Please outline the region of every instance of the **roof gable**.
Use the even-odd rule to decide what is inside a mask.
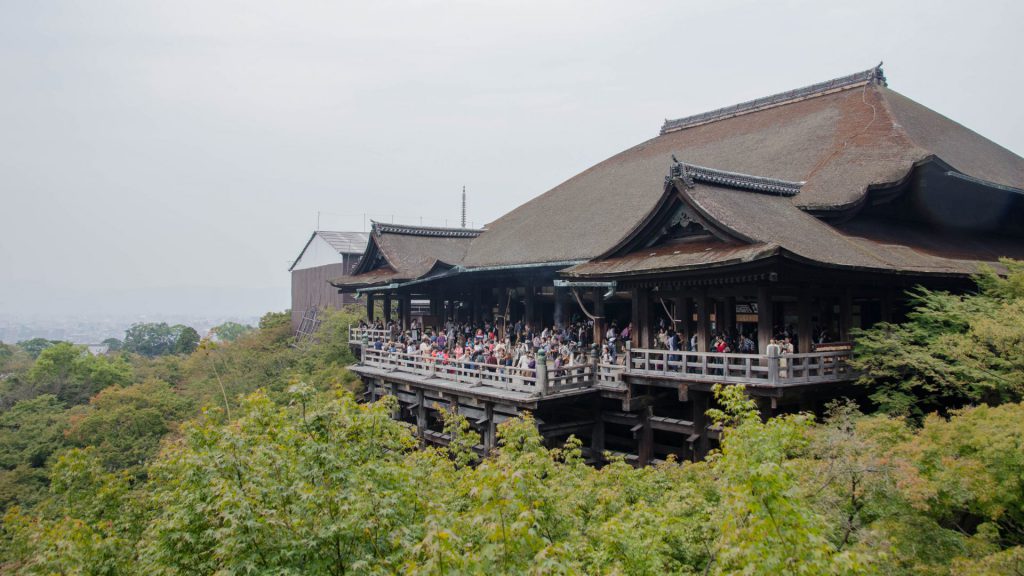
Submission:
[[[343,258],[335,258],[335,256],[343,254],[362,254],[367,244],[368,233],[358,232],[314,231],[310,236],[297,257],[289,267],[289,271],[326,265],[343,262]],[[311,262],[304,262],[304,258],[308,258],[310,250],[316,252]]]
[[[483,231],[475,229],[427,227],[387,224],[373,222],[369,242],[352,276],[341,278],[331,282],[336,286],[359,286],[417,279],[433,271],[440,266],[452,267],[461,263],[466,255],[470,242]]]

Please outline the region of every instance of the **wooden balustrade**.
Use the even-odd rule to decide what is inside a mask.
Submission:
[[[852,353],[848,350],[840,350],[770,356],[754,354],[672,351],[656,349],[634,349],[628,352],[626,370],[649,376],[660,376],[674,379],[722,383],[755,384],[773,386],[844,381],[855,379],[857,375],[849,366],[848,361]]]
[[[392,352],[367,347],[361,351],[362,365],[445,380],[471,386],[487,386],[504,390],[530,393],[540,396],[598,385],[617,388],[625,386],[624,378],[631,374],[686,381],[767,386],[784,386],[849,381],[858,377],[847,362],[851,354],[848,350],[792,354],[770,357],[766,355],[675,351],[633,348],[628,352],[625,366],[599,363],[595,357],[592,363],[554,368],[549,365],[538,370],[495,364],[452,360],[446,361],[418,353]]]
[[[452,360],[446,361],[416,353],[392,352],[367,348],[363,354],[362,364],[368,366],[438,378],[472,386],[488,386],[505,390],[525,392],[541,395],[587,387],[593,383],[590,365],[567,366],[557,370],[550,366],[543,376],[537,370],[504,365]]]
[[[351,344],[361,345],[364,334],[371,343],[376,340],[380,339],[385,341],[391,338],[392,335],[390,330],[386,329],[362,328],[358,326],[354,326],[350,325],[348,332],[349,333],[348,342]]]

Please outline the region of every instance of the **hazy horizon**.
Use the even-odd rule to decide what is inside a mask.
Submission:
[[[0,94],[0,271],[0,314],[193,314],[253,315],[289,307],[289,267],[319,220],[321,229],[362,230],[369,219],[438,225],[457,223],[462,186],[467,186],[469,221],[480,226],[615,153],[656,136],[663,119],[685,116],[866,69],[883,60],[890,87],[1019,154],[1024,153],[1024,111],[1017,105],[1024,81],[1014,60],[1024,49],[1017,28],[1024,6],[1013,2],[935,2],[924,11],[918,3],[864,2],[831,6],[813,2],[588,3],[376,3],[155,2],[118,0],[100,4],[4,2],[0,30],[0,64],[5,88]]]

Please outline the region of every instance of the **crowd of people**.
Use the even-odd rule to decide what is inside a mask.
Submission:
[[[511,367],[534,370],[539,353],[543,352],[549,367],[555,370],[589,363],[593,342],[593,320],[574,318],[565,328],[533,326],[520,320],[506,327],[498,323],[487,321],[477,323],[449,321],[438,327],[422,327],[415,318],[405,330],[395,321],[361,322],[361,328],[375,329],[379,333],[370,343],[375,350],[422,356],[444,364],[452,363],[478,365],[488,368]],[[620,328],[617,322],[611,322],[604,334],[599,348],[600,362],[606,365],[623,365],[627,345],[634,344],[637,336],[630,322]],[[712,331],[706,350],[711,352],[759,354],[758,344],[753,335],[736,330]],[[700,350],[697,333],[688,338],[663,319],[658,325],[652,347],[670,351],[695,352]],[[777,329],[765,353],[792,354],[799,349],[793,330]]]
[[[371,343],[374,350],[420,356],[442,364],[454,364],[493,370],[514,367],[526,370],[534,370],[542,352],[549,368],[557,373],[565,368],[590,364],[593,321],[575,320],[564,328],[538,327],[519,321],[505,328],[497,323],[486,321],[475,324],[450,321],[439,327],[421,327],[415,318],[406,330],[394,322],[377,321],[373,324],[361,323],[361,328],[371,328],[383,333],[376,336]],[[604,345],[604,360],[614,362],[621,344],[613,343]]]

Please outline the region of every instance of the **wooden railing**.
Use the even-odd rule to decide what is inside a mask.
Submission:
[[[390,352],[367,346],[361,351],[362,365],[418,375],[476,387],[483,386],[544,396],[554,393],[593,387],[623,388],[629,375],[663,378],[671,380],[778,387],[848,381],[855,379],[859,375],[848,365],[851,351],[829,351],[771,356],[752,354],[670,351],[655,349],[627,349],[624,365],[599,363],[595,357],[587,364],[561,367],[557,369],[542,360],[543,354],[538,354],[538,369],[466,361],[444,360],[418,353]]]
[[[350,325],[348,330],[349,334],[348,339],[349,344],[361,345],[364,334],[370,344],[378,339],[386,341],[392,336],[391,331],[387,329],[361,328],[362,327]]]
[[[857,377],[857,373],[850,368],[848,361],[852,353],[847,350],[828,351],[772,356],[752,354],[670,351],[654,349],[632,349],[627,351],[626,372],[684,380],[776,386],[843,381],[848,381]]]
[[[362,352],[362,365],[436,378],[472,386],[487,386],[504,390],[524,392],[542,396],[559,392],[589,387],[594,383],[591,365],[578,365],[555,368],[541,364],[540,370],[493,364],[452,360],[446,361],[417,353],[391,352],[367,347]]]
[[[596,374],[595,383],[601,385],[612,387],[623,387],[625,384],[621,377],[624,372],[624,366],[619,364],[613,364],[599,363]]]

